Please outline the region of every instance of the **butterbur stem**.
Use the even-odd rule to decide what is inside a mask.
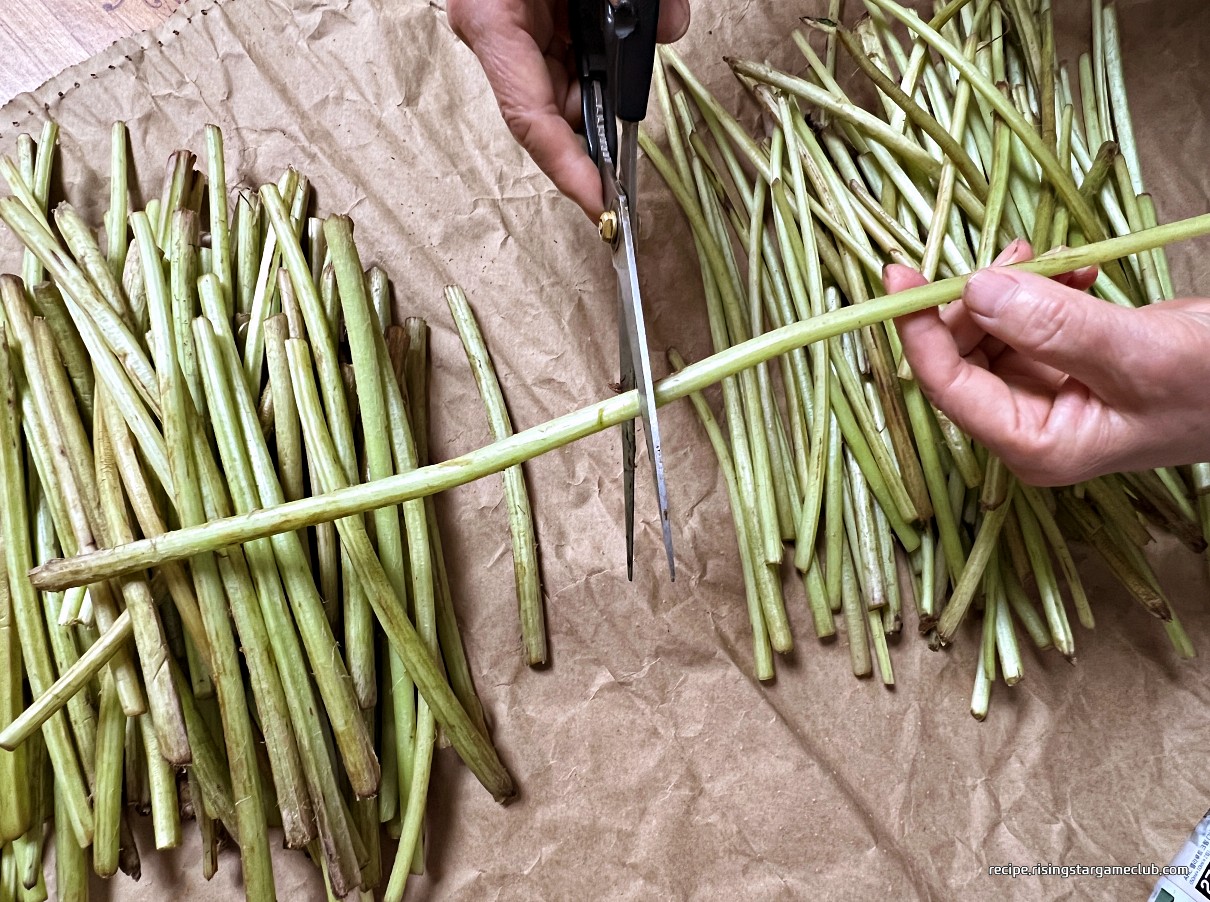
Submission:
[[[39,566],[30,578],[38,589],[60,590],[257,538],[297,529],[435,493],[475,480],[640,415],[637,392],[626,392],[468,454],[370,484],[355,486],[166,534],[152,543],[145,540]],[[790,350],[876,322],[936,306],[958,298],[968,276],[959,276],[787,325],[710,356],[659,382],[654,398],[658,406],[704,388],[758,362],[785,355]],[[1013,267],[1049,277],[1172,241],[1210,233],[1210,214],[1059,252]]]
[[[337,527],[355,559],[360,575],[371,582],[369,597],[394,649],[399,653],[423,696],[428,702],[463,759],[484,785],[500,802],[509,799],[515,792],[511,779],[487,738],[474,727],[441,674],[422,638],[397,604],[388,604],[386,600],[393,594],[361,524],[351,517],[337,521]],[[344,483],[330,437],[325,428],[307,346],[293,339],[286,345],[309,455],[317,458],[325,487],[330,491],[338,490]]]
[[[715,452],[728,489],[739,548],[741,567],[750,622],[753,630],[754,670],[757,679],[763,681],[771,680],[775,675],[772,653],[759,598],[759,589],[756,583],[753,556],[747,533],[747,526],[739,501],[739,488],[731,456],[720,428],[702,395],[696,392],[688,396]],[[687,364],[675,349],[669,349],[669,360],[675,371],[683,369]]]
[[[240,674],[240,666],[229,619],[225,593],[214,557],[205,552],[193,556],[191,563],[201,614],[213,658],[211,673],[219,703],[229,759],[234,810],[247,891],[251,898],[275,899],[275,893],[253,731]],[[179,514],[183,524],[201,524],[207,520],[187,413],[187,390],[177,366],[167,299],[163,297],[162,275],[155,281],[148,267],[149,305],[165,414],[164,431]],[[157,257],[149,218],[136,212],[131,219],[142,257],[149,261]]]
[[[110,877],[117,873],[120,841],[120,821],[122,809],[122,789],[124,734],[126,718],[122,710],[113,678],[107,672],[102,679],[101,700],[97,734],[96,765],[96,782],[94,796],[96,822],[93,846],[93,868],[100,877]]]
[[[45,693],[53,684],[53,667],[45,635],[42,615],[35,590],[26,576],[32,565],[25,474],[21,456],[14,377],[10,364],[10,347],[7,329],[0,323],[0,482],[5,492],[0,516],[3,527],[5,561],[8,578],[9,602],[20,643],[26,675],[35,696]],[[43,730],[50,757],[65,795],[65,803],[71,813],[71,826],[81,847],[93,841],[93,818],[78,760],[64,716],[59,712],[51,716]],[[17,814],[16,827],[33,816],[32,808]]]
[[[481,703],[475,691],[463,644],[445,563],[441,537],[433,497],[424,498],[425,516],[430,544],[437,601],[437,622],[440,645],[451,687],[477,727],[484,735],[488,734]],[[404,362],[404,374],[409,414],[417,452],[416,466],[426,466],[429,462],[428,439],[428,329],[424,320],[414,317],[406,319],[407,350]]]
[[[515,580],[526,662],[532,666],[546,663],[546,636],[532,512],[521,466],[516,466],[503,471],[504,485],[513,545]],[[486,409],[493,441],[501,441],[514,433],[497,376],[477,322],[464,293],[456,285],[445,288],[445,297],[460,336],[482,400]]]

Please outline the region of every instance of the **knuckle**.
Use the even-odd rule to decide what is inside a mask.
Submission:
[[[1062,294],[1049,292],[1041,295],[1031,311],[1028,326],[1031,347],[1043,352],[1061,347],[1068,342],[1069,337],[1080,328],[1078,313]]]
[[[533,135],[534,119],[532,111],[513,103],[501,102],[500,106],[501,114],[510,132],[523,147],[530,149]]]

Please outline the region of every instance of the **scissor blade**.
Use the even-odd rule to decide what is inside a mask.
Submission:
[[[654,397],[653,379],[640,292],[638,282],[632,221],[627,197],[620,193],[617,199],[619,237],[612,256],[618,279],[620,315],[624,329],[634,375],[634,386],[638,392],[647,446],[653,469],[663,537],[671,578],[675,580],[675,562],[672,543],[666,484],[663,463],[660,435]]]
[[[636,444],[635,421],[631,419],[622,423],[624,479],[624,493],[627,571],[629,580],[633,580],[634,538],[634,491],[636,460]],[[635,388],[635,372],[632,360],[625,319],[619,309],[618,323],[620,363],[620,374],[619,383],[622,393]]]

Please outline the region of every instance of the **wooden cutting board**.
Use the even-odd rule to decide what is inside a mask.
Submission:
[[[21,93],[34,89],[67,67],[85,60],[121,37],[153,27],[166,19],[180,4],[181,0],[17,0],[3,3],[4,11],[0,21],[0,105]]]

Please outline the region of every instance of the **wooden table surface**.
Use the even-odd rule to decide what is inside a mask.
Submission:
[[[66,68],[85,60],[125,35],[153,27],[167,18],[180,4],[181,0],[0,0],[3,10],[0,20],[0,105],[21,93],[34,89]]]

